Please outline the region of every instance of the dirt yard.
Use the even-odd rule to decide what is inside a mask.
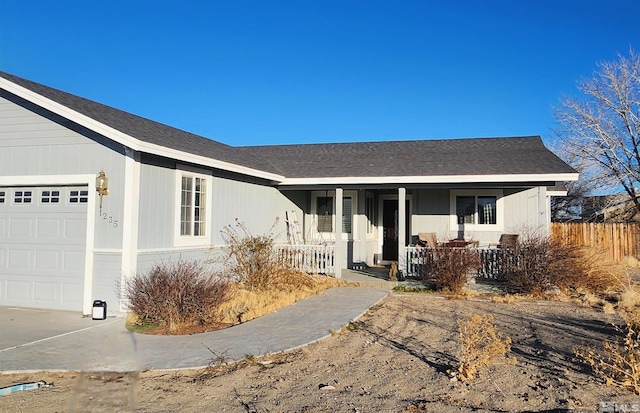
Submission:
[[[390,294],[380,305],[373,308],[361,319],[326,339],[289,353],[257,359],[249,355],[243,362],[221,367],[222,360],[212,360],[212,367],[206,370],[115,374],[87,373],[47,373],[12,375],[0,375],[0,387],[16,383],[43,380],[55,386],[0,396],[0,412],[95,412],[118,411],[157,412],[449,412],[527,412],[598,411],[600,402],[626,403],[627,408],[639,407],[640,397],[626,390],[607,386],[572,354],[573,347],[587,343],[596,344],[615,334],[606,315],[600,311],[569,303],[543,302],[494,303],[480,300],[449,300],[430,294]],[[494,314],[498,329],[512,339],[512,355],[517,358],[517,364],[502,363],[480,372],[480,376],[469,384],[450,381],[446,371],[455,365],[459,347],[456,320],[474,314]]]

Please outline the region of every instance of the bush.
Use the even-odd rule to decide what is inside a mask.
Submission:
[[[504,358],[510,350],[511,340],[509,337],[504,337],[497,329],[495,325],[493,316],[488,314],[482,315],[475,314],[464,320],[457,320],[458,324],[461,348],[461,352],[457,372],[454,377],[462,381],[469,381],[475,379],[479,370],[494,363],[499,358]],[[509,358],[508,361],[515,362],[515,358]]]
[[[602,293],[618,283],[620,268],[604,258],[603,252],[581,246],[570,245],[559,239],[553,239],[534,234],[530,234],[521,240],[515,250],[505,252],[508,258],[504,260],[504,271],[507,284],[507,289],[511,292],[542,296],[554,287],[562,292],[567,293],[581,289],[591,293]]]
[[[640,345],[640,308],[636,307],[632,308],[619,307],[618,312],[624,323],[622,327],[613,325],[623,336],[612,341],[606,339],[603,343],[602,349],[598,349],[592,346],[585,346],[574,349],[574,353],[585,362],[590,365],[596,375],[603,379],[607,385],[613,385],[631,390],[640,395]]]
[[[460,248],[434,248],[427,261],[425,273],[433,277],[436,289],[458,294],[462,291],[470,272],[479,270],[481,263],[478,253],[474,249]]]
[[[276,288],[283,289],[289,289],[303,287],[310,287],[314,281],[305,273],[290,267],[285,260],[278,256],[274,248],[274,238],[272,234],[254,236],[241,222],[236,222],[236,229],[230,225],[224,228],[223,235],[226,245],[225,267],[231,278],[243,283],[247,289],[257,291],[263,291]]]
[[[171,335],[177,333],[181,328],[214,324],[220,321],[220,316],[218,312],[219,305],[226,299],[229,291],[229,283],[207,270],[201,262],[179,260],[175,262],[164,262],[153,267],[147,273],[137,274],[132,278],[125,280],[122,295],[128,302],[128,308],[136,314],[139,324],[162,324]]]

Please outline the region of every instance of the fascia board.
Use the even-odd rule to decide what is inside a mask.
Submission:
[[[0,87],[13,94],[54,113],[72,121],[134,150],[201,165],[266,179],[278,182],[283,180],[284,176],[246,167],[193,154],[142,141],[100,122],[19,85],[0,77]]]
[[[578,173],[562,173],[560,174],[526,174],[492,175],[457,175],[435,176],[394,176],[372,177],[352,177],[312,178],[286,178],[279,183],[280,186],[309,185],[339,185],[362,184],[446,184],[472,183],[477,182],[487,183],[510,182],[514,183],[523,182],[578,181]]]

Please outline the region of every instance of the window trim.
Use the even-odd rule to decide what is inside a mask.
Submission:
[[[504,225],[504,212],[503,191],[500,189],[480,189],[476,190],[450,190],[450,216],[449,225],[451,231],[458,231],[462,226],[465,231],[475,231],[479,232],[486,231],[503,231]],[[477,198],[483,196],[496,196],[496,224],[478,224],[477,207]],[[456,201],[458,196],[475,196],[475,211],[474,224],[458,224],[457,217]]]
[[[174,246],[178,247],[189,246],[208,246],[211,244],[212,212],[212,186],[213,180],[211,175],[205,171],[183,166],[176,168],[174,195],[175,199],[174,206]],[[193,229],[195,224],[192,219],[190,223],[192,235],[181,235],[182,179],[184,177],[192,179],[199,178],[204,180],[205,186],[204,203],[205,207],[204,220],[204,225],[205,235],[193,235]],[[192,197],[192,208],[194,199]]]

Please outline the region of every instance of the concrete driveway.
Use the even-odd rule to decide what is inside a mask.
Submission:
[[[88,329],[94,328],[100,325],[113,320],[93,320],[89,317],[83,317],[79,312],[33,309],[9,307],[0,307],[0,352],[16,346],[30,345],[36,342],[45,341],[60,336],[70,335]]]

